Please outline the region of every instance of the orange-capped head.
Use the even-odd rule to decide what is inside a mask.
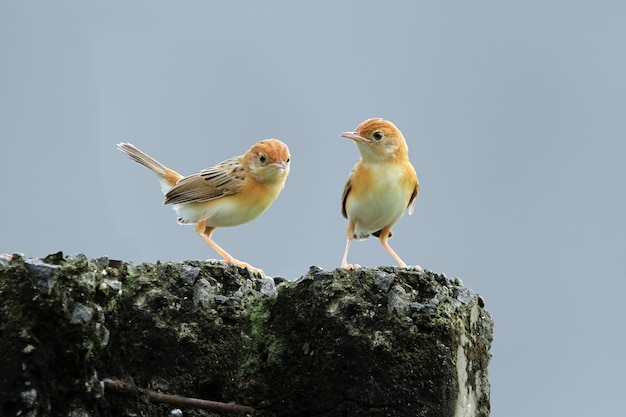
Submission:
[[[249,169],[252,176],[263,182],[284,181],[289,173],[290,169],[290,155],[289,148],[282,141],[275,139],[265,139],[252,146],[243,156],[243,163]]]
[[[366,161],[397,160],[408,159],[408,147],[402,133],[392,122],[379,118],[372,118],[366,120],[357,126],[353,132],[344,132],[341,136],[355,141],[358,147],[362,157]]]

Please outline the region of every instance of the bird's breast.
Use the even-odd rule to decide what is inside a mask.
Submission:
[[[242,190],[235,194],[225,196],[209,201],[178,204],[173,207],[178,214],[180,223],[194,223],[200,220],[206,220],[207,226],[218,227],[229,227],[243,224],[252,221],[268,209],[283,188],[282,184],[275,184],[268,186],[250,180]]]
[[[356,168],[352,178],[352,188],[346,202],[346,212],[349,219],[355,222],[355,234],[365,236],[382,229],[386,226],[393,225],[403,214],[406,209],[414,187],[407,179],[411,174],[407,175],[404,167],[388,164],[369,165]]]

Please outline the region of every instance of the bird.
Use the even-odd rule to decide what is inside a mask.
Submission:
[[[345,269],[360,268],[358,264],[353,265],[346,262],[352,241],[365,239],[372,235],[378,238],[383,246],[401,267],[408,266],[389,245],[388,240],[392,235],[391,229],[407,210],[410,215],[414,212],[416,198],[419,192],[419,181],[415,170],[409,159],[407,143],[402,133],[391,121],[380,118],[370,118],[358,125],[354,131],[343,133],[339,136],[355,141],[361,157],[354,166],[349,175],[342,194],[342,214],[348,221],[347,240],[341,266]]]
[[[117,148],[133,160],[149,169],[156,175],[165,196],[164,204],[172,205],[178,216],[178,224],[193,224],[195,232],[224,259],[219,262],[250,269],[254,272],[264,273],[263,271],[235,258],[219,246],[211,237],[216,228],[236,226],[252,221],[268,209],[283,189],[290,170],[290,153],[287,145],[277,139],[266,139],[258,142],[243,154],[223,161],[212,167],[204,169],[188,176],[184,176],[162,164],[129,143],[118,143]]]

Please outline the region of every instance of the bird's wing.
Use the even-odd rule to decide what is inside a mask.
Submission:
[[[344,218],[349,218],[347,217],[346,206],[347,198],[352,188],[352,180],[354,173],[356,169],[356,164],[351,171],[345,184],[342,196],[342,207],[341,211]]]
[[[165,204],[177,204],[193,202],[202,202],[212,200],[224,196],[234,194],[241,190],[246,178],[244,166],[242,166],[240,157],[236,157],[224,161],[213,167],[205,169],[182,179],[165,195]]]
[[[416,178],[416,182],[415,187],[409,200],[409,202],[407,208],[408,214],[411,215],[415,212],[414,211],[416,203],[416,198],[419,192],[419,183]]]

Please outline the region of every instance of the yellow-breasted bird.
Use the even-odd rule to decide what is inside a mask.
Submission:
[[[378,237],[382,245],[393,257],[402,268],[407,266],[388,244],[392,227],[407,210],[411,215],[414,210],[415,200],[419,190],[419,182],[414,168],[409,160],[407,144],[403,134],[392,122],[379,118],[372,118],[364,121],[352,132],[345,132],[341,136],[355,141],[361,155],[360,159],[353,168],[346,182],[342,197],[342,215],[348,219],[347,241],[341,266],[347,269],[360,266],[348,264],[347,259],[350,246],[353,240],[364,239],[371,235]]]
[[[210,236],[215,228],[235,226],[252,221],[265,211],[274,201],[284,187],[290,168],[290,154],[287,145],[276,139],[267,139],[258,142],[242,155],[228,159],[212,167],[185,177],[166,167],[131,144],[127,143],[117,144],[118,148],[132,159],[155,173],[165,196],[164,204],[171,204],[178,215],[178,223],[183,224],[193,224],[196,233],[225,259],[221,262],[232,264],[258,272],[262,271],[236,259],[214,242]]]

